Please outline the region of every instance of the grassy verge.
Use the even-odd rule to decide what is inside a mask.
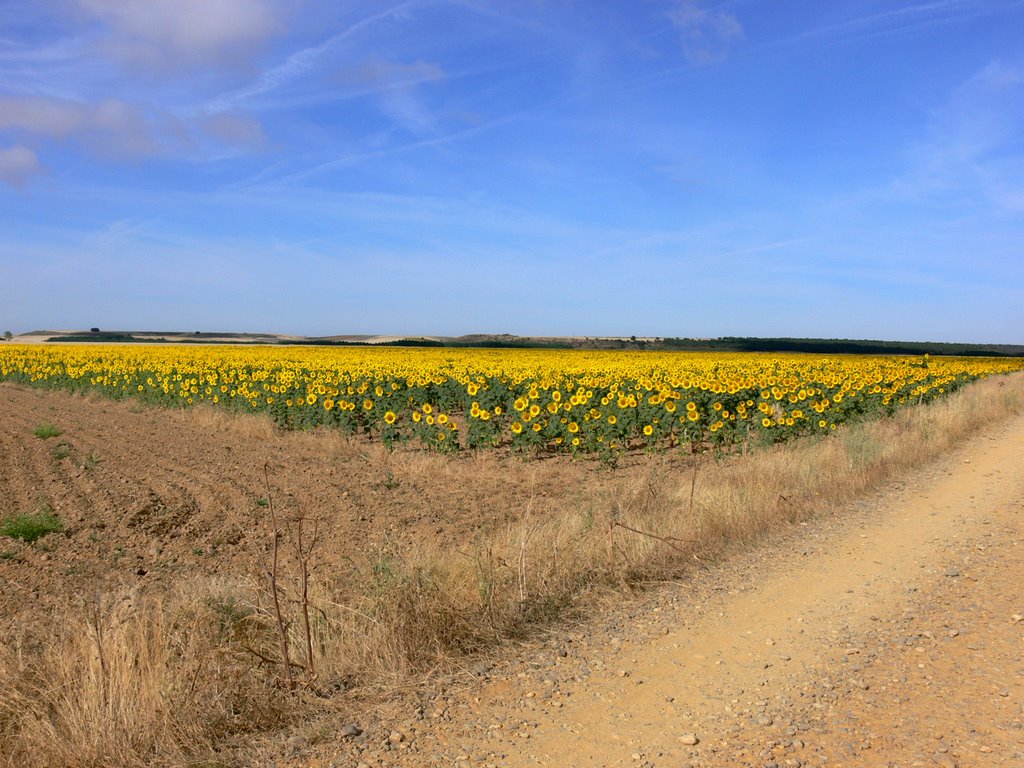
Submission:
[[[319,558],[311,529],[300,546],[298,528],[283,521],[279,527],[280,560],[275,584],[242,577],[195,583],[172,593],[125,592],[69,607],[65,614],[21,626],[0,650],[0,765],[81,766],[198,765],[217,753],[227,766],[244,760],[227,748],[238,736],[279,728],[323,706],[324,696],[356,686],[365,693],[428,676],[586,606],[591,595],[682,574],[696,561],[710,562],[774,529],[827,511],[952,449],[966,437],[1024,411],[1024,374],[977,382],[941,402],[906,409],[890,418],[849,426],[834,434],[715,460],[706,454],[689,467],[654,455],[638,468],[616,472],[614,485],[600,504],[572,505],[538,515],[530,498],[507,500],[522,510],[512,524],[453,551],[426,544],[397,551],[382,549],[359,568],[343,568]],[[307,585],[301,576],[304,558],[311,569]],[[286,650],[292,663],[286,676],[281,660]],[[275,590],[282,618],[273,608]]]

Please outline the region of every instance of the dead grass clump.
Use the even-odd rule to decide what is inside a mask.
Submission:
[[[99,598],[48,621],[21,628],[0,647],[0,766],[140,766],[181,765],[187,757],[210,753],[227,735],[269,727],[281,721],[279,706],[269,694],[267,677],[253,669],[252,659],[237,653],[239,627],[246,613],[218,591],[204,586],[169,598],[132,592]]]
[[[196,405],[180,412],[180,417],[191,427],[198,428],[202,431],[233,434],[256,441],[268,442],[280,436],[281,430],[267,414],[256,414],[233,412],[210,405]]]

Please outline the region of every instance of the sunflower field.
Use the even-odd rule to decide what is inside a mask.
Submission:
[[[976,379],[1024,369],[1022,359],[843,356],[750,353],[367,348],[80,344],[0,346],[0,380],[179,407],[203,403],[241,412],[267,413],[282,426],[301,429],[326,426],[392,443],[413,440],[444,451],[493,446],[606,455],[637,448],[656,450],[675,446],[781,440],[804,434],[829,431],[866,414],[888,414],[905,405],[933,401]]]

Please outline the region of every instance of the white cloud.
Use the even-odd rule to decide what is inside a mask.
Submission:
[[[79,130],[88,120],[88,111],[83,104],[54,99],[35,97],[0,97],[0,129],[11,129],[33,134],[39,134],[54,138],[64,138]]]
[[[272,0],[77,0],[84,11],[105,23],[109,32],[104,48],[130,65],[139,65],[159,70],[187,68],[209,64],[242,64],[272,36],[280,31],[277,8]]]
[[[701,8],[697,0],[682,0],[668,14],[669,18],[681,32],[683,51],[687,59],[695,63],[710,63],[723,59],[733,43],[745,39],[744,30],[734,14],[720,10]]]
[[[22,145],[15,145],[7,149],[0,148],[0,181],[15,186],[26,186],[32,178],[41,172],[42,168],[34,151]]]
[[[202,120],[200,124],[202,129],[211,136],[233,146],[243,148],[258,148],[266,144],[267,138],[263,127],[259,120],[243,115],[227,113],[220,113],[208,117]]]
[[[0,130],[64,140],[80,136],[88,146],[102,154],[115,157],[135,157],[156,154],[162,149],[155,135],[156,123],[164,123],[159,127],[166,132],[169,128],[173,134],[173,121],[169,118],[154,121],[136,107],[120,100],[110,99],[91,104],[53,98],[35,97],[0,97]]]

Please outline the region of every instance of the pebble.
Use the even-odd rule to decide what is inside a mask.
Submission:
[[[679,736],[678,740],[680,744],[691,746],[697,745],[699,742],[699,738],[693,733],[686,733]]]

